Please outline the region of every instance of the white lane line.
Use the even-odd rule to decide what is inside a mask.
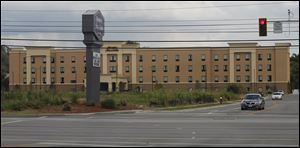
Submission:
[[[219,111],[220,110],[214,110],[209,112],[206,114],[211,114]]]
[[[97,147],[140,147],[138,146],[131,146],[133,145],[128,146],[116,145],[111,145],[95,144],[88,144],[72,143],[64,143],[48,142],[41,142],[36,144],[47,145],[52,145],[50,146],[54,145],[69,146],[82,146]]]
[[[17,121],[4,122],[0,124],[2,125],[11,124],[12,123],[16,123],[24,121],[25,120],[15,120]]]

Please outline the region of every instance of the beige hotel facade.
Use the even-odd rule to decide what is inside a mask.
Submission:
[[[288,84],[290,80],[290,68],[289,55],[290,43],[277,43],[273,46],[260,46],[256,43],[228,43],[229,47],[177,47],[145,48],[136,43],[124,41],[125,42],[105,42],[100,51],[101,57],[100,78],[101,90],[106,91],[130,91],[137,90],[148,91],[152,90],[155,84],[162,84],[165,89],[195,89],[196,85],[205,90],[218,91],[223,89],[227,84],[236,83],[243,85],[250,92],[261,90],[266,91],[271,88],[280,89],[288,92]],[[9,53],[9,90],[52,89],[63,91],[82,91],[86,89],[85,49],[62,49],[50,48],[25,47],[21,48],[10,48]]]

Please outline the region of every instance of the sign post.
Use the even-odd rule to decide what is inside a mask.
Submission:
[[[102,46],[102,38],[104,35],[104,18],[100,10],[87,10],[82,16],[82,31],[84,35],[84,39],[83,42],[86,46],[86,66],[87,70],[86,77],[87,88],[86,93],[87,104],[85,105],[94,105],[100,102],[100,49]]]

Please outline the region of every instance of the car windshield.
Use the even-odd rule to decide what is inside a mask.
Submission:
[[[281,95],[281,93],[277,92],[275,93],[272,94],[274,95]]]
[[[245,98],[245,100],[258,100],[259,99],[259,95],[247,95]]]

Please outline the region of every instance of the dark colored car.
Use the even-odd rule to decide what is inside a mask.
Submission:
[[[255,109],[259,110],[264,109],[265,105],[265,101],[263,97],[262,98],[261,94],[257,93],[252,93],[250,94],[246,94],[244,98],[241,103],[241,110],[250,109]]]

